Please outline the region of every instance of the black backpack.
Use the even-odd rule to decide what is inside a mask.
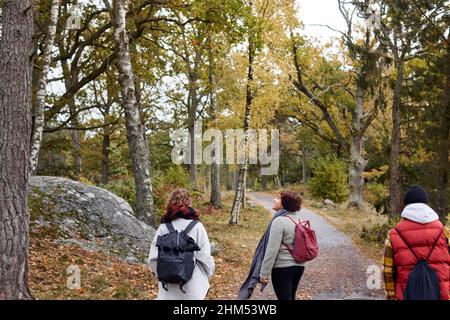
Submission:
[[[395,228],[396,231],[418,261],[413,270],[410,272],[406,288],[403,294],[404,296],[404,300],[440,300],[440,295],[439,278],[435,270],[431,268],[427,261],[435,248],[437,243],[441,236],[442,232],[438,236],[433,245],[431,250],[426,259],[420,259],[404,238],[397,228]]]
[[[164,289],[167,291],[167,283],[176,284],[180,284],[180,289],[184,294],[183,286],[191,279],[195,266],[196,262],[194,258],[194,252],[200,250],[198,245],[188,234],[198,222],[197,220],[193,220],[187,227],[186,229],[180,232],[174,229],[172,223],[165,223],[169,231],[170,232],[164,235],[158,236],[156,244],[158,248],[157,272],[159,281],[162,283]]]

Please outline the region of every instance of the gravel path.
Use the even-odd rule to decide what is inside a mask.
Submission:
[[[381,269],[380,264],[364,256],[352,243],[348,236],[347,236],[326,222],[321,216],[306,208],[302,208],[300,213],[304,220],[309,220],[313,229],[315,230],[319,246],[319,256],[315,259],[307,263],[304,274],[301,280],[297,296],[298,299],[330,300],[353,299],[385,299],[384,289],[375,290],[367,288],[368,275],[367,270],[369,266],[377,266]],[[248,194],[248,198],[256,204],[262,206],[272,213],[273,200],[273,196],[269,194],[260,192],[252,192]],[[261,294],[258,286],[255,290],[253,299],[266,299],[270,300],[277,299],[270,284]],[[381,289],[384,286],[381,278]],[[379,277],[382,278],[382,272]]]

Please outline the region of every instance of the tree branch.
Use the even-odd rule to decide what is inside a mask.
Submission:
[[[316,97],[306,86],[303,81],[302,76],[302,69],[298,59],[297,51],[298,53],[297,43],[296,43],[292,33],[291,32],[292,44],[292,50],[294,62],[295,67],[297,76],[297,80],[293,82],[294,86],[301,92],[308,97],[310,101],[320,109],[323,114],[325,120],[335,135],[339,143],[342,148],[348,149],[348,145],[343,136],[334,122],[326,107],[321,100]]]

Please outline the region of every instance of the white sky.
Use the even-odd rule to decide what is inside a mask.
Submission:
[[[340,37],[339,33],[335,32],[324,26],[311,26],[315,24],[327,25],[334,29],[345,31],[346,28],[345,21],[340,12],[338,6],[338,0],[297,0],[298,14],[299,19],[304,23],[304,29],[303,34],[311,38],[316,39],[322,43],[330,42],[333,37]]]

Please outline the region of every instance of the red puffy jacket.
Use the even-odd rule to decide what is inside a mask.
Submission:
[[[437,238],[440,237],[430,257],[427,261],[431,268],[435,270],[439,278],[441,300],[449,300],[450,276],[450,260],[447,241],[443,232],[443,224],[438,220],[425,224],[421,224],[404,218],[396,227],[419,258],[424,259],[428,256]],[[394,229],[390,231],[390,238],[394,254],[394,263],[397,272],[396,283],[396,298],[403,301],[403,292],[405,291],[409,275],[417,263],[417,259]]]

